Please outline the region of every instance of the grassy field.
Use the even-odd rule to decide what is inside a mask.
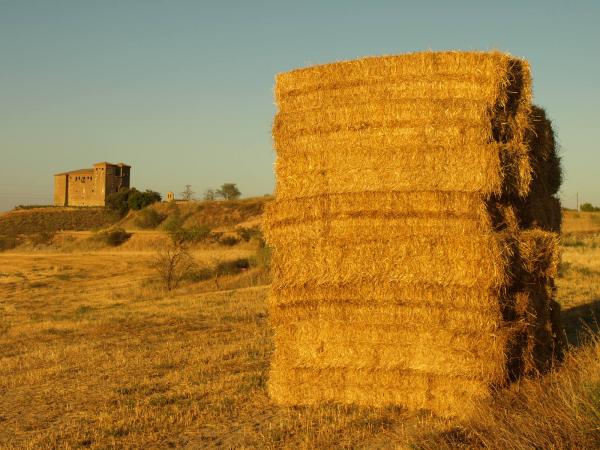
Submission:
[[[162,289],[151,267],[153,255],[143,240],[161,239],[156,234],[140,235],[122,248],[81,251],[38,250],[24,249],[0,254],[0,448],[233,448],[470,448],[485,446],[492,448],[587,448],[600,437],[597,425],[600,401],[600,344],[583,343],[586,329],[597,330],[594,314],[600,317],[600,228],[591,217],[566,215],[565,227],[571,233],[565,237],[558,291],[568,336],[573,346],[562,368],[540,380],[524,382],[502,393],[473,422],[457,424],[421,413],[408,413],[399,408],[375,409],[327,405],[311,408],[281,408],[271,403],[265,391],[272,345],[266,308],[266,280],[251,270],[224,278],[220,281],[187,282],[171,292]],[[193,257],[203,265],[248,256],[256,250],[249,243],[228,248],[215,246],[193,250]]]

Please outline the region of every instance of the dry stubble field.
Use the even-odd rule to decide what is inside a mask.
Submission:
[[[477,436],[488,421],[496,429],[497,441],[475,441],[488,446],[520,431],[495,426],[500,419],[484,418],[472,428],[457,428],[451,423],[421,414],[409,414],[398,408],[374,409],[326,405],[314,408],[280,408],[270,403],[266,391],[269,358],[272,348],[266,308],[266,286],[236,287],[249,285],[234,277],[217,288],[210,282],[190,283],[170,292],[162,291],[149,268],[151,251],[0,252],[0,448],[203,448],[212,447],[235,448],[417,448],[450,446]],[[569,338],[575,346],[584,323],[593,328],[592,311],[598,312],[600,301],[600,237],[587,216],[568,217],[565,229],[577,232],[564,237],[563,260],[558,288]],[[599,347],[589,346],[582,358],[569,366],[570,373],[600,370]],[[231,259],[249,255],[246,247],[194,253],[197,260]],[[585,379],[586,386],[591,383],[600,399],[599,379]],[[549,416],[546,427],[560,421]],[[513,411],[507,410],[505,416],[510,418]],[[542,427],[540,433],[552,434]],[[525,443],[536,440],[527,436]]]

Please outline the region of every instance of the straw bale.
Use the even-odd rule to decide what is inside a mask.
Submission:
[[[559,235],[555,233],[535,229],[521,232],[519,238],[519,248],[520,258],[523,263],[527,276],[528,283],[538,282],[541,279],[553,279],[557,277],[558,273],[558,266],[560,261],[559,244]]]
[[[444,285],[429,283],[408,284],[400,282],[372,283],[365,283],[354,280],[348,284],[288,285],[272,286],[269,297],[269,303],[272,317],[279,317],[279,307],[289,307],[296,306],[308,309],[323,305],[370,305],[374,307],[389,305],[394,305],[415,308],[445,308],[474,314],[478,312],[485,313],[494,317],[501,317],[501,305],[509,303],[511,299],[505,298],[506,290],[482,289],[475,287],[468,287],[457,285]]]
[[[529,145],[531,149],[532,167],[533,173],[531,191],[543,196],[550,196],[557,193],[562,183],[562,171],[555,137],[551,122],[543,108],[533,105],[530,117],[530,127],[528,134]]]
[[[286,405],[307,405],[332,402],[373,406],[403,405],[412,409],[429,409],[442,416],[466,416],[476,408],[478,402],[490,396],[490,387],[486,382],[467,376],[436,375],[403,369],[392,369],[388,370],[336,368],[324,369],[279,367],[274,364],[268,384],[269,393],[276,402]]]
[[[502,193],[503,184],[509,177],[518,179],[519,164],[526,160],[527,147],[523,145],[468,145],[463,147],[460,153],[441,146],[423,151],[423,146],[418,144],[408,148],[398,147],[374,151],[359,149],[345,151],[337,151],[329,156],[317,153],[297,153],[292,157],[278,159],[276,191],[279,199],[308,197],[317,195],[377,191],[451,191],[485,193]],[[511,154],[518,155],[517,161]]]
[[[528,131],[531,93],[529,69],[526,62],[498,53],[427,53],[375,58],[306,69],[278,76],[276,94],[280,108],[275,120],[273,131],[275,147],[281,159],[277,163],[277,197],[282,198],[296,198],[329,193],[398,190],[439,190],[479,192],[486,196],[506,193],[526,195],[531,181],[531,170],[525,138]],[[431,86],[446,86],[455,93],[452,83],[464,81],[465,77],[478,83],[478,95],[471,99],[467,96],[432,98],[428,96]],[[421,92],[413,91],[411,96],[396,98],[370,91],[382,82],[401,85],[416,79],[420,80]],[[318,103],[300,107],[305,89],[319,91]],[[361,88],[353,96],[346,92],[339,96],[336,91],[345,85],[354,86],[358,84]],[[363,83],[359,81],[361,72],[375,77]],[[474,73],[470,65],[476,61],[482,67]],[[325,74],[326,81],[314,78],[315,73]],[[290,108],[286,101],[294,97],[295,106]],[[334,101],[326,101],[329,94]]]
[[[548,370],[560,342],[554,284],[559,256],[560,204],[554,196],[560,185],[560,164],[552,127],[542,108],[531,106],[531,78],[527,62],[498,52],[425,52],[414,54],[363,59],[301,69],[277,76],[275,91],[278,109],[273,128],[276,159],[276,200],[266,207],[264,234],[273,249],[269,308],[275,343],[268,392],[279,403],[293,405],[331,401],[379,406],[399,404],[415,409],[425,408],[444,416],[468,415],[494,388],[516,378]]]
[[[408,54],[378,57],[370,57],[354,60],[314,66],[295,70],[277,75],[274,95],[281,110],[308,109],[319,108],[332,98],[344,102],[357,97],[364,98],[372,93],[373,87],[382,87],[380,98],[391,98],[397,100],[408,98],[482,98],[491,103],[499,96],[498,91],[510,84],[515,74],[514,66],[518,65],[525,83],[529,80],[529,67],[526,62],[500,52],[420,52]],[[368,87],[368,91],[359,92],[354,95],[353,89]],[[498,100],[506,104],[508,94]],[[449,89],[449,81],[454,82]],[[525,102],[531,101],[526,97]]]
[[[289,200],[277,198],[265,206],[264,223],[263,227],[268,239],[270,230],[274,227],[285,224],[293,224],[320,219],[355,217],[402,217],[410,215],[415,216],[431,217],[439,214],[447,218],[453,217],[464,219],[486,220],[487,214],[487,206],[479,197],[463,192],[417,191],[412,192],[360,192],[344,194],[320,195],[312,197]],[[490,229],[493,224],[489,223]]]
[[[560,232],[562,220],[562,209],[560,201],[557,197],[552,196],[540,195],[536,192],[533,192],[524,199],[515,200],[510,207],[513,211],[515,215],[515,227],[519,229],[538,229],[556,232]]]
[[[275,243],[272,258],[273,283],[274,287],[328,283],[339,284],[351,282],[394,282],[407,284],[428,283],[486,288],[504,286],[509,280],[509,269],[512,252],[512,239],[510,235],[492,234],[471,236],[430,234],[414,234],[396,238],[357,242],[339,237],[308,243],[288,242],[286,246]]]
[[[514,333],[511,344],[507,350],[507,366],[511,378],[516,379],[526,375],[535,375],[548,371],[555,360],[559,355],[560,344],[556,335],[558,331],[552,319],[552,297],[550,291],[543,286],[529,287],[530,288],[516,294],[516,314]]]
[[[511,328],[503,328],[499,320],[481,313],[472,314],[450,313],[446,309],[429,311],[394,306],[380,307],[359,306],[342,308],[338,306],[333,308],[318,308],[318,316],[311,314],[303,316],[299,309],[287,309],[280,311],[274,325],[276,352],[273,358],[288,367],[339,368],[369,368],[385,370],[395,368],[417,370],[428,373],[471,376],[502,383],[506,377],[506,369],[503,356],[511,332]],[[290,316],[297,311],[300,318]]]

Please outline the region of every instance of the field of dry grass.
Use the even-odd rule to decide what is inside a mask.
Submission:
[[[265,389],[272,346],[268,323],[265,280],[248,272],[223,278],[218,286],[210,281],[187,283],[170,292],[163,290],[150,268],[152,252],[145,249],[143,234],[127,248],[82,251],[20,250],[0,254],[0,448],[213,448],[444,448],[486,446],[492,448],[545,448],[550,446],[580,448],[600,437],[592,424],[600,418],[600,344],[582,344],[583,329],[598,329],[593,314],[600,318],[600,236],[594,233],[595,220],[581,216],[566,218],[565,229],[579,232],[565,237],[558,289],[568,336],[573,345],[564,367],[543,379],[524,383],[500,394],[493,405],[482,409],[482,416],[470,423],[457,424],[421,413],[410,414],[398,408],[377,409],[326,405],[310,408],[280,408],[270,402]],[[249,256],[255,250],[250,246],[197,248],[192,255],[203,264]]]

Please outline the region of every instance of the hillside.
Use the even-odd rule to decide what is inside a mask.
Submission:
[[[135,222],[141,211],[131,211],[125,218],[118,220],[112,212],[104,208],[75,208],[45,207],[29,209],[15,210],[0,215],[0,235],[8,236],[60,231],[81,231],[98,229],[113,225],[134,230],[139,228]],[[214,229],[226,229],[242,226],[250,228],[260,226],[261,218],[265,205],[272,197],[258,197],[233,201],[217,201],[161,202],[152,205],[148,208],[155,210],[162,216],[164,225],[170,217],[179,216],[183,227],[189,227],[204,225]],[[165,227],[162,225],[157,227],[158,232]]]
[[[265,204],[272,200],[272,197],[256,197],[232,201],[194,201],[162,202],[153,204],[149,208],[158,212],[164,219],[157,229],[163,229],[170,217],[179,216],[183,227],[206,226],[212,229],[230,229],[238,226],[251,227],[259,227]],[[126,218],[119,222],[119,226],[128,229],[136,229],[136,218],[140,215],[140,211],[131,211]]]
[[[116,221],[115,214],[104,208],[75,208],[47,207],[45,208],[39,208],[19,210],[14,210],[0,215],[0,235],[31,234],[35,233],[52,232],[63,230],[87,230],[96,229],[108,226]]]

